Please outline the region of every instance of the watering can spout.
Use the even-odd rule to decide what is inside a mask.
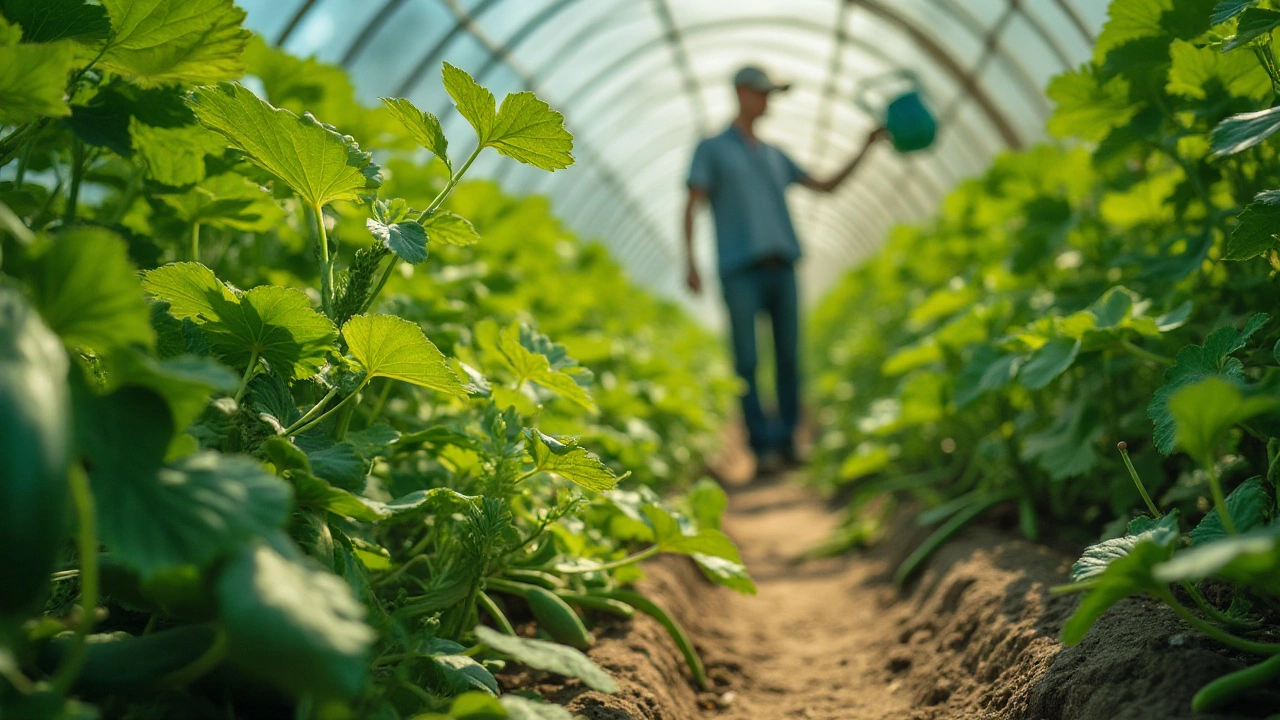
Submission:
[[[937,121],[926,105],[920,84],[916,76],[910,70],[901,70],[866,79],[859,83],[854,96],[855,102],[870,114],[881,119],[895,149],[903,153],[917,152],[933,145],[937,134]],[[907,88],[882,107],[875,106],[868,97],[871,91],[890,82],[900,85],[905,83]]]

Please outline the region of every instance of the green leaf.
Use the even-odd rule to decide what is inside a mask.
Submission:
[[[1259,99],[1270,94],[1270,78],[1253,56],[1243,53],[1222,54],[1211,48],[1198,47],[1190,41],[1176,40],[1170,47],[1172,62],[1166,90],[1171,94],[1187,98],[1205,100],[1214,89],[1224,90],[1231,96]]]
[[[107,39],[112,27],[103,6],[86,4],[83,0],[0,0],[0,17],[22,27],[22,39],[28,43],[49,43],[65,39],[75,39],[79,41],[97,41]]]
[[[1223,157],[1235,154],[1256,146],[1268,138],[1280,129],[1280,108],[1270,108],[1264,110],[1234,115],[1222,121],[1212,132],[1211,141],[1213,157]],[[1227,252],[1230,253],[1230,241]]]
[[[573,144],[572,135],[564,128],[562,115],[529,91],[509,94],[496,112],[494,94],[481,86],[466,72],[446,62],[443,71],[444,84],[459,111],[475,130],[481,147],[494,147],[499,153],[523,163],[551,171],[568,167],[574,162],[571,152]]]
[[[1060,480],[1085,474],[1096,465],[1098,458],[1098,440],[1104,430],[1098,407],[1082,398],[1070,403],[1059,409],[1049,426],[1043,430],[1025,435],[1020,453],[1023,459],[1032,460],[1054,480]]]
[[[1280,12],[1261,8],[1252,8],[1244,10],[1238,21],[1236,34],[1223,45],[1222,52],[1227,52],[1244,46],[1261,37],[1269,36],[1274,29],[1280,26]]]
[[[487,145],[497,119],[496,101],[492,93],[478,84],[468,73],[445,61],[442,70],[443,84],[459,112],[475,130],[481,146]]]
[[[511,720],[573,720],[574,716],[564,707],[546,702],[540,702],[517,695],[504,695],[498,699]]]
[[[1148,522],[1142,531],[1117,538],[1106,540],[1087,547],[1080,558],[1072,565],[1070,578],[1072,582],[1080,582],[1099,576],[1116,560],[1129,554],[1139,542],[1152,542],[1162,546],[1169,546],[1177,540],[1179,533],[1176,513],[1172,513],[1157,520]]]
[[[6,586],[0,599],[0,626],[6,629],[26,620],[30,613],[38,612],[45,602],[49,573],[58,566],[70,517],[67,470],[75,458],[71,399],[68,390],[69,359],[57,336],[47,328],[16,287],[0,283],[0,480],[5,498],[0,505],[0,545],[9,548]]]
[[[506,710],[499,699],[490,694],[481,692],[468,692],[456,697],[450,707],[448,714],[439,717],[449,720],[502,720],[508,717]],[[416,716],[413,720],[422,720]],[[427,720],[433,720],[429,715]]]
[[[721,531],[708,528],[700,529],[691,534],[685,533],[676,518],[657,505],[652,504],[644,506],[643,511],[653,528],[656,542],[660,551],[688,555],[699,554],[727,560],[734,563],[742,563],[736,545]]]
[[[246,14],[230,0],[101,0],[110,17],[113,34],[99,65],[124,76],[137,85],[149,87],[182,83],[203,84],[238,78],[245,71],[241,57],[252,33],[241,26]]]
[[[474,244],[481,239],[479,234],[472,223],[465,218],[454,213],[445,211],[437,211],[428,216],[423,223],[429,238],[436,241],[457,246],[465,246]]]
[[[1221,0],[1214,6],[1210,21],[1214,25],[1222,23],[1238,15],[1247,9],[1256,5],[1259,0]]]
[[[74,228],[56,239],[34,265],[30,279],[33,301],[48,324],[69,346],[105,350],[130,345],[153,348],[156,336],[150,320],[150,313],[125,242],[113,232],[100,228]]]
[[[1271,527],[1240,535],[1235,535],[1195,546],[1154,567],[1153,575],[1160,582],[1198,581],[1207,577],[1216,576],[1274,594],[1280,589],[1280,544],[1277,537],[1277,527]]]
[[[310,206],[318,207],[336,200],[357,200],[362,192],[375,189],[381,185],[378,166],[372,162],[369,154],[361,151],[354,140],[307,114],[301,117],[288,110],[275,108],[239,84],[221,83],[215,86],[197,88],[188,100],[201,123],[225,136],[232,146],[243,153],[250,161],[284,181]]]
[[[143,284],[148,291],[171,303],[170,311],[178,318],[189,318],[200,325],[215,353],[224,361],[236,367],[246,367],[254,354],[286,378],[304,378],[313,375],[322,367],[329,352],[334,351],[335,331],[332,323],[313,309],[307,296],[299,290],[274,286],[261,286],[236,295],[206,267],[198,263],[187,262],[167,265],[145,273]]]
[[[164,459],[173,431],[172,415],[164,398],[149,389],[129,385],[107,396],[83,398],[77,410],[77,434],[88,460],[102,541],[120,562],[146,575],[180,565],[204,566],[256,537],[282,526],[291,505],[290,489],[250,457],[202,451],[166,465]]]
[[[303,471],[291,470],[287,476],[294,485],[298,506],[322,510],[364,522],[377,522],[391,515],[381,503],[363,498],[333,486],[324,479]]]
[[[348,345],[350,353],[364,368],[368,378],[385,377],[459,396],[467,395],[467,389],[448,366],[444,356],[425,336],[417,324],[396,316],[384,315],[360,315],[350,319],[343,327],[342,334]]]
[[[537,430],[527,430],[526,432],[533,442],[531,453],[538,470],[554,474],[582,487],[597,492],[605,492],[613,489],[619,480],[627,477],[628,473],[620,478],[594,454],[579,446],[574,439],[552,437]]]
[[[380,99],[392,114],[408,131],[413,139],[443,161],[452,175],[453,169],[447,153],[448,143],[439,120],[433,114],[420,110],[405,98],[384,98]]]
[[[477,640],[492,649],[530,667],[582,680],[588,687],[601,692],[612,693],[618,690],[617,682],[579,650],[556,643],[505,635],[484,626],[477,626],[474,631]]]
[[[286,215],[267,191],[236,173],[225,173],[202,179],[198,185],[183,193],[161,193],[153,196],[172,209],[177,216],[189,224],[199,223],[207,227],[227,228],[249,232],[263,232],[274,226]]]
[[[745,595],[753,595],[757,594],[757,589],[746,568],[741,562],[735,562],[725,558],[697,553],[690,555],[706,578],[715,583]]]
[[[1079,339],[1063,338],[1055,338],[1034,352],[1029,359],[1018,371],[1018,382],[1029,390],[1038,390],[1044,388],[1055,378],[1067,370],[1074,362],[1083,344]]]
[[[205,155],[220,153],[224,146],[220,137],[198,125],[190,125],[171,128],[157,128],[140,122],[137,117],[129,117],[129,130],[134,156],[145,164],[148,177],[164,185],[181,186],[197,183],[205,178]]]
[[[1280,247],[1280,240],[1277,236],[1277,230],[1280,230],[1280,189],[1260,192],[1238,217],[1238,221],[1226,243],[1223,256],[1224,260],[1247,260]]]
[[[139,352],[116,353],[111,359],[110,374],[111,386],[135,385],[146,387],[160,394],[168,403],[174,419],[174,427],[182,431],[199,417],[212,393],[219,392],[229,395],[236,389],[239,378],[232,371],[210,358],[186,354],[158,360]]]
[[[1174,450],[1175,422],[1168,408],[1169,398],[1181,388],[1212,376],[1220,376],[1227,379],[1242,379],[1244,374],[1243,364],[1231,354],[1243,348],[1251,336],[1267,323],[1269,316],[1264,313],[1259,313],[1252,316],[1241,331],[1229,326],[1216,329],[1206,340],[1203,346],[1187,346],[1179,351],[1173,367],[1165,369],[1163,386],[1157,390],[1147,409],[1147,415],[1155,425],[1154,442],[1160,452],[1167,455]]]
[[[1245,481],[1227,496],[1226,505],[1234,526],[1238,533],[1246,533],[1264,525],[1273,518],[1274,502],[1264,487],[1262,478],[1258,476]],[[1193,545],[1199,545],[1224,539],[1228,537],[1217,509],[1213,508],[1190,533]]]
[[[1021,355],[1014,353],[1002,353],[986,344],[977,347],[956,380],[953,400],[957,408],[963,408],[985,393],[1005,388],[1016,372],[1022,360]]]
[[[299,695],[310,694],[320,698],[333,697],[354,698],[360,695],[366,679],[370,648],[377,635],[365,622],[365,606],[355,598],[349,585],[337,576],[313,567],[285,539],[277,542],[289,556],[264,541],[247,547],[228,563],[218,580],[216,590],[229,641],[230,660],[256,677]]]
[[[1173,543],[1164,544],[1150,540],[1135,543],[1124,555],[1112,560],[1103,572],[1093,578],[1094,583],[1070,618],[1064,624],[1061,634],[1061,641],[1067,645],[1074,645],[1082,640],[1096,620],[1109,608],[1124,598],[1161,587],[1160,583],[1152,577],[1152,568],[1170,557],[1173,552]]]
[[[586,372],[568,355],[563,346],[554,343],[548,338],[519,322],[505,328],[498,334],[496,348],[501,358],[516,376],[519,383],[533,382],[593,412],[597,409],[586,388],[579,383],[578,378],[588,378]]]
[[[1128,123],[1140,108],[1129,101],[1129,83],[1119,75],[1105,80],[1092,68],[1086,67],[1079,70],[1063,73],[1053,78],[1046,89],[1047,96],[1057,104],[1048,124],[1048,131],[1059,138],[1077,137],[1093,142],[1101,141],[1114,129]]]
[[[380,243],[404,261],[415,264],[425,261],[428,255],[428,233],[417,221],[407,220],[390,224],[384,224],[370,217],[366,222],[366,228]]]
[[[1168,409],[1175,423],[1175,446],[1190,455],[1206,467],[1212,465],[1226,434],[1239,423],[1254,416],[1280,407],[1280,398],[1265,396],[1245,397],[1234,383],[1218,377],[1208,377],[1197,383],[1184,386],[1169,398]]]
[[[435,654],[425,666],[431,684],[450,694],[457,694],[469,691],[482,691],[495,696],[499,691],[496,680],[485,667],[470,657],[460,654],[465,648],[458,647],[450,654]]]
[[[695,482],[686,495],[685,501],[690,510],[694,520],[699,528],[721,529],[722,516],[728,506],[728,498],[726,493],[719,483],[709,478],[704,477]]]
[[[18,125],[46,117],[65,117],[72,113],[65,99],[68,76],[77,58],[74,44],[65,42],[41,44],[0,45],[0,124]]]

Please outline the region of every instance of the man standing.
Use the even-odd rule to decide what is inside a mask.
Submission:
[[[870,146],[885,135],[882,129],[873,130],[861,151],[837,174],[826,180],[815,180],[779,149],[755,137],[755,121],[765,113],[771,93],[788,90],[789,84],[777,84],[758,67],[746,66],[733,76],[740,110],[730,126],[720,134],[700,142],[694,154],[688,178],[689,195],[683,222],[688,262],[686,283],[692,292],[700,293],[702,284],[693,255],[692,238],[695,211],[704,199],[710,200],[716,230],[719,273],[729,317],[736,372],[746,381],[747,389],[741,400],[751,448],[763,466],[774,452],[789,464],[797,463],[794,435],[799,416],[799,307],[794,265],[802,254],[784,197],[785,188],[794,182],[827,194],[841,185],[862,160]],[[757,365],[756,318],[764,312],[772,323],[778,396],[778,419],[767,418],[759,400],[756,375]]]

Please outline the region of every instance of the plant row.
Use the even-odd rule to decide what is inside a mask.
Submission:
[[[895,230],[878,256],[849,274],[815,313],[812,342],[818,370],[814,391],[821,406],[816,476],[852,499],[847,521],[823,552],[875,540],[891,508],[904,501],[925,506],[918,520],[937,529],[897,571],[902,582],[950,535],[983,514],[1000,513],[1029,537],[1088,547],[1064,590],[1085,593],[1079,609],[1063,631],[1064,642],[1078,642],[1104,610],[1130,594],[1150,593],[1209,636],[1264,662],[1207,687],[1196,697],[1196,709],[1211,709],[1280,675],[1275,611],[1280,605],[1280,526],[1275,523],[1280,472],[1280,324],[1271,318],[1280,300],[1280,154],[1272,136],[1280,126],[1280,71],[1273,48],[1280,10],[1268,0],[1113,1],[1090,63],[1055,78],[1046,90],[1056,105],[1048,130],[1068,142],[1002,155],[984,175],[959,185],[930,224]],[[1228,588],[1207,601],[1205,586]]]
[[[755,591],[733,545],[718,529],[726,498],[716,484],[697,478],[737,388],[715,342],[678,310],[631,285],[600,246],[581,243],[555,220],[543,198],[511,198],[493,184],[462,180],[477,157],[488,151],[551,172],[571,166],[573,141],[559,114],[529,91],[497,99],[462,69],[444,64],[443,87],[475,138],[446,138],[439,119],[399,97],[365,108],[341,69],[274,50],[242,28],[244,13],[228,0],[58,0],[40,3],[0,0],[0,545],[0,716],[20,718],[203,717],[569,717],[535,696],[501,694],[495,675],[511,660],[609,692],[616,683],[584,655],[598,623],[645,612],[669,628],[697,683],[706,680],[689,640],[664,609],[631,589],[644,560],[664,552],[691,556],[709,578],[743,592]]]

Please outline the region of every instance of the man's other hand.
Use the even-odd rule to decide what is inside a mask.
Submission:
[[[702,287],[702,281],[697,268],[691,265],[688,270],[686,280],[687,287],[695,294],[700,294]]]

